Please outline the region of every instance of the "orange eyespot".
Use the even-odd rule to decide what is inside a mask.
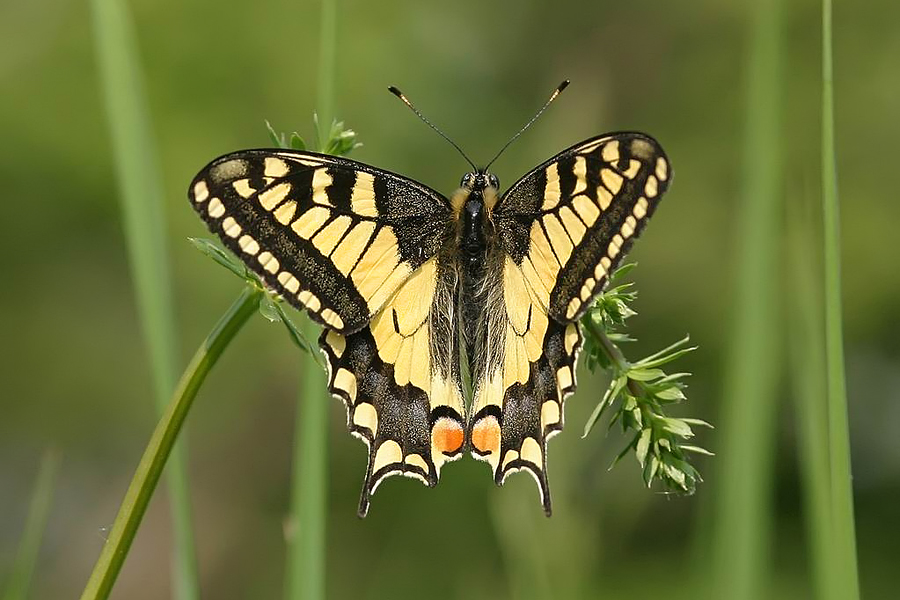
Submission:
[[[461,425],[457,421],[444,417],[437,420],[432,430],[432,438],[434,447],[438,450],[446,454],[451,454],[457,451],[462,447],[464,440],[464,431]]]
[[[501,430],[497,419],[491,415],[481,419],[473,426],[472,433],[472,444],[477,451],[483,454],[491,453],[499,451],[500,444]]]

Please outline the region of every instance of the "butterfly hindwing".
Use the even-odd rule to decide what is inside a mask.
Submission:
[[[551,503],[547,472],[547,441],[563,427],[563,402],[575,389],[575,366],[581,343],[580,333],[576,323],[563,324],[550,318],[512,259],[506,255],[502,267],[502,306],[493,307],[492,318],[498,323],[492,328],[503,332],[484,340],[488,361],[484,375],[475,386],[475,399],[470,427],[470,438],[473,456],[491,464],[496,484],[501,485],[509,474],[522,469],[536,479],[545,513],[551,514]]]
[[[314,153],[283,150],[249,150],[226,155],[213,161],[198,174],[188,191],[194,206],[213,232],[273,289],[295,307],[307,309],[312,318],[325,326],[346,334],[363,327],[412,273],[439,250],[452,226],[450,205],[441,195],[414,181],[353,161]]]
[[[366,515],[371,495],[386,476],[401,474],[415,478],[432,487],[437,483],[442,464],[461,456],[465,440],[463,396],[459,378],[458,350],[446,304],[452,296],[443,266],[434,257],[417,269],[389,300],[368,326],[346,337],[333,330],[324,330],[320,342],[329,366],[329,390],[343,400],[347,408],[349,430],[366,443],[369,452],[368,463],[359,509],[360,516]]]

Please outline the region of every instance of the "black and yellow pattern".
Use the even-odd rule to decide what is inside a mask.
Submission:
[[[194,207],[220,239],[273,289],[325,327],[319,342],[329,367],[329,390],[346,403],[349,430],[367,444],[369,455],[359,512],[365,516],[372,493],[387,475],[403,474],[435,486],[442,466],[468,450],[491,465],[498,485],[513,471],[526,470],[537,479],[544,509],[550,515],[550,494],[547,479],[547,439],[563,428],[563,400],[575,390],[575,365],[582,338],[577,323],[651,216],[670,179],[670,166],[658,143],[641,133],[616,133],[594,138],[566,150],[529,173],[500,196],[498,179],[482,170],[465,175],[461,188],[449,199],[415,181],[350,160],[306,152],[282,150],[247,150],[219,157],[199,173],[188,191]],[[473,382],[471,406],[467,411],[459,361],[465,360]]]

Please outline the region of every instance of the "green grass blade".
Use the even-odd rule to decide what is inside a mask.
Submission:
[[[257,312],[263,291],[248,286],[223,316],[197,351],[179,383],[167,408],[152,435],[131,482],[109,535],[80,600],[102,600],[108,598],[126,557],[167,460],[171,453],[182,425],[202,383],[224,350],[248,319]]]
[[[790,253],[792,270],[788,279],[791,286],[788,295],[790,299],[789,342],[791,373],[795,401],[801,472],[804,490],[804,513],[814,596],[821,600],[842,600],[843,596],[835,581],[839,567],[834,561],[834,548],[831,542],[832,522],[831,518],[828,428],[825,357],[824,355],[822,289],[819,275],[821,264],[813,231],[812,220],[808,214],[802,214],[795,207],[790,224]]]
[[[843,599],[852,600],[859,597],[859,590],[851,473],[851,459],[843,348],[840,261],[840,226],[834,129],[833,74],[832,57],[832,11],[831,0],[823,0],[822,39],[823,43],[822,64],[823,87],[822,106],[822,173],[824,228],[825,296],[825,341],[827,373],[828,420],[830,441],[831,501],[836,561],[840,568],[838,585]]]
[[[328,513],[326,503],[328,484],[327,472],[328,456],[328,408],[332,400],[326,391],[326,381],[321,368],[312,357],[302,356],[300,394],[297,402],[292,474],[290,527],[287,544],[285,596],[287,600],[320,600],[325,598],[326,558],[327,554],[326,529]],[[320,151],[326,151],[334,113],[334,93],[337,14],[337,0],[322,0],[320,27],[320,52],[318,69],[317,136]],[[320,329],[308,320],[303,328],[307,339],[316,340]]]
[[[137,54],[136,42],[130,15],[123,0],[92,0],[93,29],[100,76],[118,179],[128,253],[143,336],[148,352],[158,410],[163,410],[175,384],[177,358],[175,328],[171,298],[164,215],[162,208],[163,192]],[[199,597],[196,562],[185,457],[176,449],[167,473],[175,548],[172,577],[174,596],[177,600],[193,600]]]
[[[725,385],[717,446],[712,449],[718,454],[712,547],[712,597],[748,600],[764,597],[769,578],[767,561],[770,554],[772,522],[772,471],[777,383],[779,375],[778,341],[780,337],[777,284],[780,280],[781,152],[781,64],[783,57],[781,3],[777,0],[763,0],[749,5],[753,15],[750,23],[743,179],[744,185],[738,217],[735,310],[735,324],[730,334],[731,346],[726,367]]]
[[[24,600],[29,597],[28,591],[39,553],[53,496],[54,485],[59,465],[59,458],[56,452],[48,451],[43,456],[31,500],[21,540],[3,596],[3,600]]]

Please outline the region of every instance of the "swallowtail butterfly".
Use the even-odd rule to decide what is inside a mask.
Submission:
[[[514,471],[525,470],[536,479],[545,513],[551,514],[551,501],[547,475],[547,441],[563,427],[564,400],[575,391],[575,366],[582,339],[578,323],[653,213],[672,176],[665,152],[653,138],[638,132],[615,132],[587,139],[550,158],[503,191],[497,177],[483,168],[465,174],[458,189],[448,197],[412,179],[348,159],[311,152],[280,149],[243,150],[219,157],[201,170],[189,187],[190,202],[213,232],[273,290],[324,327],[318,343],[328,362],[328,390],[346,404],[348,430],[367,444],[368,461],[358,514],[364,516],[377,485],[390,475],[402,474],[436,486],[442,466],[467,452],[489,464],[498,486]],[[461,365],[470,373],[472,393],[463,389]],[[394,88],[390,89],[419,114],[404,96]]]

